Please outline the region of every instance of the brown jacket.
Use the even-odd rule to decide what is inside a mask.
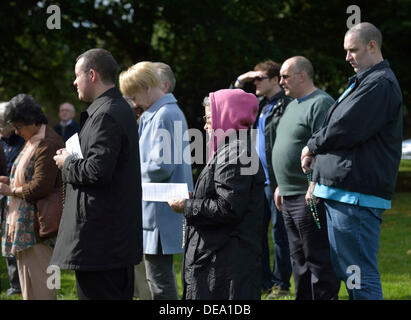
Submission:
[[[63,148],[64,146],[62,138],[50,127],[46,125],[45,138],[40,143],[35,153],[35,157],[34,174],[31,181],[28,182],[24,185],[22,190],[24,199],[28,202],[33,203],[49,194],[54,189],[61,188],[62,185],[61,172],[56,165],[53,157],[58,149]]]

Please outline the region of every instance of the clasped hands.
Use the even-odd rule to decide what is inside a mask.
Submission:
[[[53,159],[56,163],[57,167],[61,170],[67,157],[70,155],[68,151],[64,148],[63,148],[56,151],[56,154],[53,158]]]
[[[305,146],[302,151],[301,154],[301,165],[302,171],[306,174],[311,171],[312,171],[314,165],[315,157],[313,153],[311,152],[307,146]],[[315,182],[311,181],[307,191],[306,194],[305,199],[307,206],[308,204],[309,206],[311,197],[313,197],[316,204],[317,203],[318,205],[319,200],[314,196],[312,196],[313,191],[314,193]]]

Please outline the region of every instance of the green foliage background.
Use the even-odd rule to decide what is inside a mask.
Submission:
[[[43,105],[51,123],[55,122],[58,105],[63,101],[68,100],[74,103],[79,111],[87,106],[78,101],[72,81],[75,58],[85,50],[95,47],[103,47],[111,51],[123,70],[140,60],[163,61],[171,65],[176,74],[177,82],[175,93],[191,127],[201,128],[202,100],[209,92],[224,88],[239,74],[249,70],[257,63],[265,59],[272,59],[280,63],[292,55],[305,55],[312,61],[316,72],[315,83],[336,98],[343,91],[348,76],[353,74],[352,68],[345,61],[343,38],[347,29],[346,22],[350,14],[346,13],[348,5],[355,4],[361,8],[361,21],[373,22],[384,33],[383,54],[390,62],[403,90],[406,136],[410,136],[411,116],[409,112],[411,79],[410,72],[411,66],[406,48],[411,34],[410,0],[352,1],[333,0],[325,1],[288,0],[282,1],[266,0],[66,0],[17,0],[0,2],[0,101],[5,101],[21,92],[30,93]],[[61,10],[61,30],[48,30],[46,23],[50,15],[45,11],[49,5],[58,5]]]

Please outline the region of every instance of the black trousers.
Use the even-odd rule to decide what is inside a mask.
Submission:
[[[18,291],[21,291],[20,283],[19,278],[17,266],[16,258],[12,257],[14,258],[7,257],[9,258],[6,258],[6,262],[8,271],[8,274],[10,282],[10,288],[12,288]]]
[[[79,300],[132,300],[134,288],[134,265],[126,268],[100,271],[75,271],[77,290],[77,295]]]
[[[321,229],[318,229],[309,207],[305,202],[305,195],[283,197],[283,216],[289,242],[291,260],[295,286],[295,296],[296,300],[319,300],[338,299],[338,295],[340,284],[337,278],[331,263],[325,211],[322,201],[317,205],[317,210],[320,221]]]

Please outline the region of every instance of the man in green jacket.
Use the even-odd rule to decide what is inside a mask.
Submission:
[[[313,82],[314,70],[310,61],[306,57],[297,56],[284,61],[280,71],[280,82],[287,95],[295,99],[290,102],[278,125],[276,138],[273,151],[273,167],[278,186],[275,193],[275,200],[277,208],[283,211],[285,225],[288,235],[295,286],[296,299],[310,300],[315,299],[333,299],[337,298],[339,287],[336,276],[331,264],[324,208],[322,202],[313,207],[313,213],[307,205],[305,199],[308,187],[307,178],[302,171],[300,165],[300,159],[301,151],[312,134],[321,127],[328,111],[334,100],[325,92],[316,88]]]

